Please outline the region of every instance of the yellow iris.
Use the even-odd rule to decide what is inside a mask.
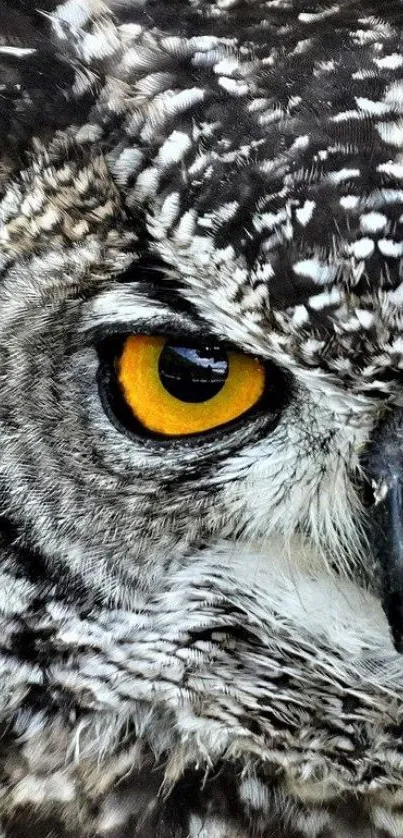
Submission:
[[[183,369],[180,365],[172,378],[176,389],[174,395],[168,389],[171,366],[164,377],[164,360],[172,344],[167,337],[132,335],[126,338],[117,365],[118,380],[125,400],[139,423],[150,432],[166,436],[184,436],[205,432],[225,424],[239,417],[253,407],[262,396],[265,388],[265,368],[258,360],[234,351],[221,352],[220,360],[209,368],[208,350],[197,355],[198,349],[185,347],[173,348],[179,359],[185,358]],[[182,377],[191,374],[194,369],[196,378],[183,398],[176,395],[182,393]],[[205,383],[212,370],[219,373],[215,383]]]

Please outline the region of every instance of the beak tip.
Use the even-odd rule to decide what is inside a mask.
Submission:
[[[371,442],[362,461],[368,484],[371,488],[372,502],[372,513],[369,517],[369,529],[372,552],[379,570],[379,579],[384,610],[389,623],[391,634],[396,651],[403,654],[403,408],[390,410],[374,431]]]
[[[398,654],[402,654],[403,652],[403,634],[399,632],[399,633],[394,632],[393,637],[393,641],[395,649]]]
[[[403,612],[402,597],[400,592],[394,591],[396,592],[390,592],[385,596],[384,603],[385,612],[389,622],[391,634],[396,651],[401,655],[403,652]]]

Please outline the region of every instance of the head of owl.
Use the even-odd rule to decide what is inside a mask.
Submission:
[[[400,724],[401,708],[395,700],[402,682],[403,585],[402,530],[403,207],[402,116],[403,69],[401,19],[398,2],[264,2],[260,0],[109,0],[71,0],[58,4],[49,0],[38,13],[30,2],[0,8],[0,117],[1,121],[0,204],[0,482],[4,556],[25,583],[39,585],[44,602],[56,590],[60,600],[47,611],[76,645],[68,675],[53,667],[66,692],[86,694],[90,707],[110,707],[120,720],[103,732],[105,752],[128,719],[156,756],[170,753],[165,778],[177,778],[187,766],[217,765],[224,759],[271,766],[301,800],[372,787],[358,744],[363,719],[375,729],[386,711]],[[378,766],[380,787],[395,792],[399,771],[386,756]],[[113,636],[114,652],[91,668],[87,648],[105,649]],[[95,621],[81,649],[79,638],[89,614]],[[397,743],[385,734],[385,752]]]

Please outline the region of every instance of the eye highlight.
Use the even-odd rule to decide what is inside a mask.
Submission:
[[[251,410],[262,398],[266,384],[266,368],[259,360],[234,351],[228,351],[214,344],[197,346],[159,336],[129,335],[125,339],[115,363],[118,384],[125,404],[142,428],[154,434],[169,437],[181,437],[203,433],[231,422]]]

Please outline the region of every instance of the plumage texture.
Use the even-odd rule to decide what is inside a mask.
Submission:
[[[1,780],[0,813],[4,838],[34,835],[156,838],[349,837],[400,838],[403,834],[403,660],[394,649],[380,602],[379,572],[367,536],[369,523],[362,495],[362,455],[385,411],[401,405],[403,354],[403,7],[399,0],[115,0],[69,0],[65,4],[14,2],[0,4],[0,499],[1,507],[0,664]],[[164,441],[126,433],[109,416],[99,383],[103,338],[122,331],[215,338],[283,369],[288,388],[281,404],[218,433],[192,439]]]

